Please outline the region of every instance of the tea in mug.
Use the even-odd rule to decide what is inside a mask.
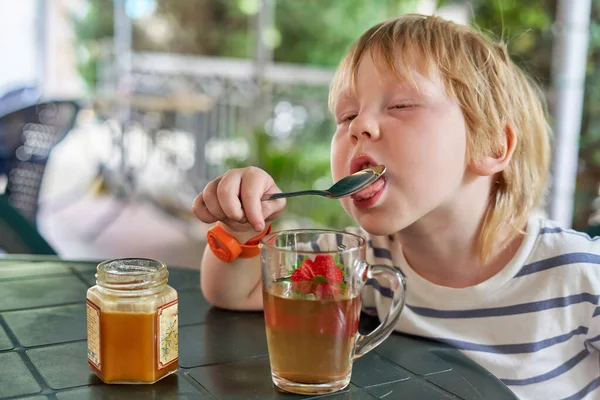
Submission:
[[[263,295],[266,330],[272,373],[281,378],[294,382],[308,384],[322,384],[343,379],[349,375],[351,371],[361,306],[360,296],[351,297],[339,296],[318,300],[312,295],[294,295],[290,282],[278,282],[271,285],[269,291],[264,291]]]

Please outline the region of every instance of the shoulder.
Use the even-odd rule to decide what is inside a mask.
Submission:
[[[554,254],[556,255],[572,253],[588,253],[592,255],[600,255],[600,236],[595,237],[591,237],[586,233],[563,227],[555,221],[546,219],[539,218],[529,222],[535,224],[540,228],[536,229],[538,244],[538,250],[546,252],[550,255]]]
[[[536,218],[529,221],[528,233],[537,235],[535,245],[528,259],[527,263],[521,270],[517,276],[524,276],[541,272],[545,275],[552,274],[557,278],[557,273],[561,275],[561,279],[565,279],[564,284],[573,283],[588,285],[595,288],[600,288],[600,237],[591,237],[587,234],[573,229],[564,228],[554,221],[540,218]]]

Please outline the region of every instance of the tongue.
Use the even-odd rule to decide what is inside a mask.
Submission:
[[[378,180],[364,189],[356,193],[351,196],[354,200],[363,200],[371,197],[383,188],[384,183],[384,179],[378,179]]]

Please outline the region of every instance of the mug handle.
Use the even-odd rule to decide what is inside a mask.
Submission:
[[[379,326],[369,334],[365,335],[358,334],[356,342],[354,360],[361,357],[377,346],[391,334],[399,318],[405,303],[406,291],[406,282],[400,271],[395,268],[383,265],[373,265],[368,266],[367,279],[376,278],[381,275],[385,275],[391,278],[391,290],[393,293],[392,300],[389,311]]]

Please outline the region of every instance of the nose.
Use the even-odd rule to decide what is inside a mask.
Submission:
[[[374,140],[378,140],[380,137],[380,130],[378,120],[373,116],[366,114],[361,115],[357,115],[351,122],[349,132],[353,141],[356,142],[363,139]]]

